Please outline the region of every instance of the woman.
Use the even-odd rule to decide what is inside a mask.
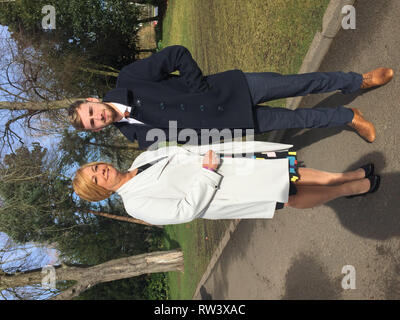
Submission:
[[[251,142],[231,142],[220,144],[198,146],[166,147],[153,151],[145,151],[137,157],[128,172],[120,172],[111,165],[103,162],[89,163],[78,170],[73,181],[74,190],[81,198],[91,201],[99,201],[107,198],[115,192],[122,197],[126,211],[134,217],[155,225],[177,224],[191,221],[196,218],[216,219],[257,218],[272,218],[276,209],[280,209],[287,206],[297,208],[311,208],[342,196],[356,196],[374,192],[379,188],[380,177],[373,174],[373,164],[366,165],[356,170],[344,173],[330,173],[307,168],[297,168],[297,160],[288,150],[293,146],[282,144],[249,141]]]

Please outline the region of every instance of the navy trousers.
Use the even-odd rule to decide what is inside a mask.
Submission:
[[[341,72],[320,72],[290,75],[282,75],[278,73],[264,72],[260,73],[244,73],[248,82],[255,109],[255,113],[256,125],[255,129],[258,133],[274,130],[297,128],[325,128],[344,125],[352,121],[354,114],[352,110],[341,106],[334,108],[301,108],[294,110],[282,108],[263,106],[257,104],[269,101],[282,98],[301,96],[314,93],[322,93],[340,90],[345,94],[352,93],[360,89],[362,82],[362,75],[352,72],[347,73]]]

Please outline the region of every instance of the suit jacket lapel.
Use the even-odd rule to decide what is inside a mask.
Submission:
[[[153,127],[143,124],[130,124],[123,122],[115,122],[114,125],[131,141],[137,140],[139,143],[139,148],[143,149],[149,146],[151,143],[146,142],[146,139],[145,139],[147,131]],[[133,106],[134,96],[132,91],[126,88],[116,88],[107,92],[103,99],[103,102],[114,102],[133,107],[131,110],[134,110]]]

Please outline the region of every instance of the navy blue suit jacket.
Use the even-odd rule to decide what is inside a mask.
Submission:
[[[208,76],[204,76],[188,50],[182,46],[175,45],[168,47],[144,59],[139,60],[123,68],[118,76],[116,88],[108,92],[103,99],[103,102],[114,102],[133,106],[131,116],[145,124],[114,123],[130,141],[138,140],[140,148],[146,148],[157,140],[161,142],[164,138],[154,139],[147,137],[149,130],[156,128],[165,133],[165,139],[169,141],[173,140],[184,144],[190,137],[177,139],[183,128],[191,128],[193,132],[199,133],[200,129],[249,128],[254,128],[254,121],[253,106],[249,89],[246,79],[242,71],[238,70],[232,70]],[[171,120],[177,128],[177,135],[168,129]],[[179,70],[179,76],[169,74],[175,70]]]

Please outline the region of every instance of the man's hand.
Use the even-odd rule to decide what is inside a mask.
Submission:
[[[220,161],[220,159],[219,157],[214,151],[210,150],[204,155],[203,160],[203,165],[202,163],[203,168],[210,169],[214,171],[216,170],[219,165]]]

